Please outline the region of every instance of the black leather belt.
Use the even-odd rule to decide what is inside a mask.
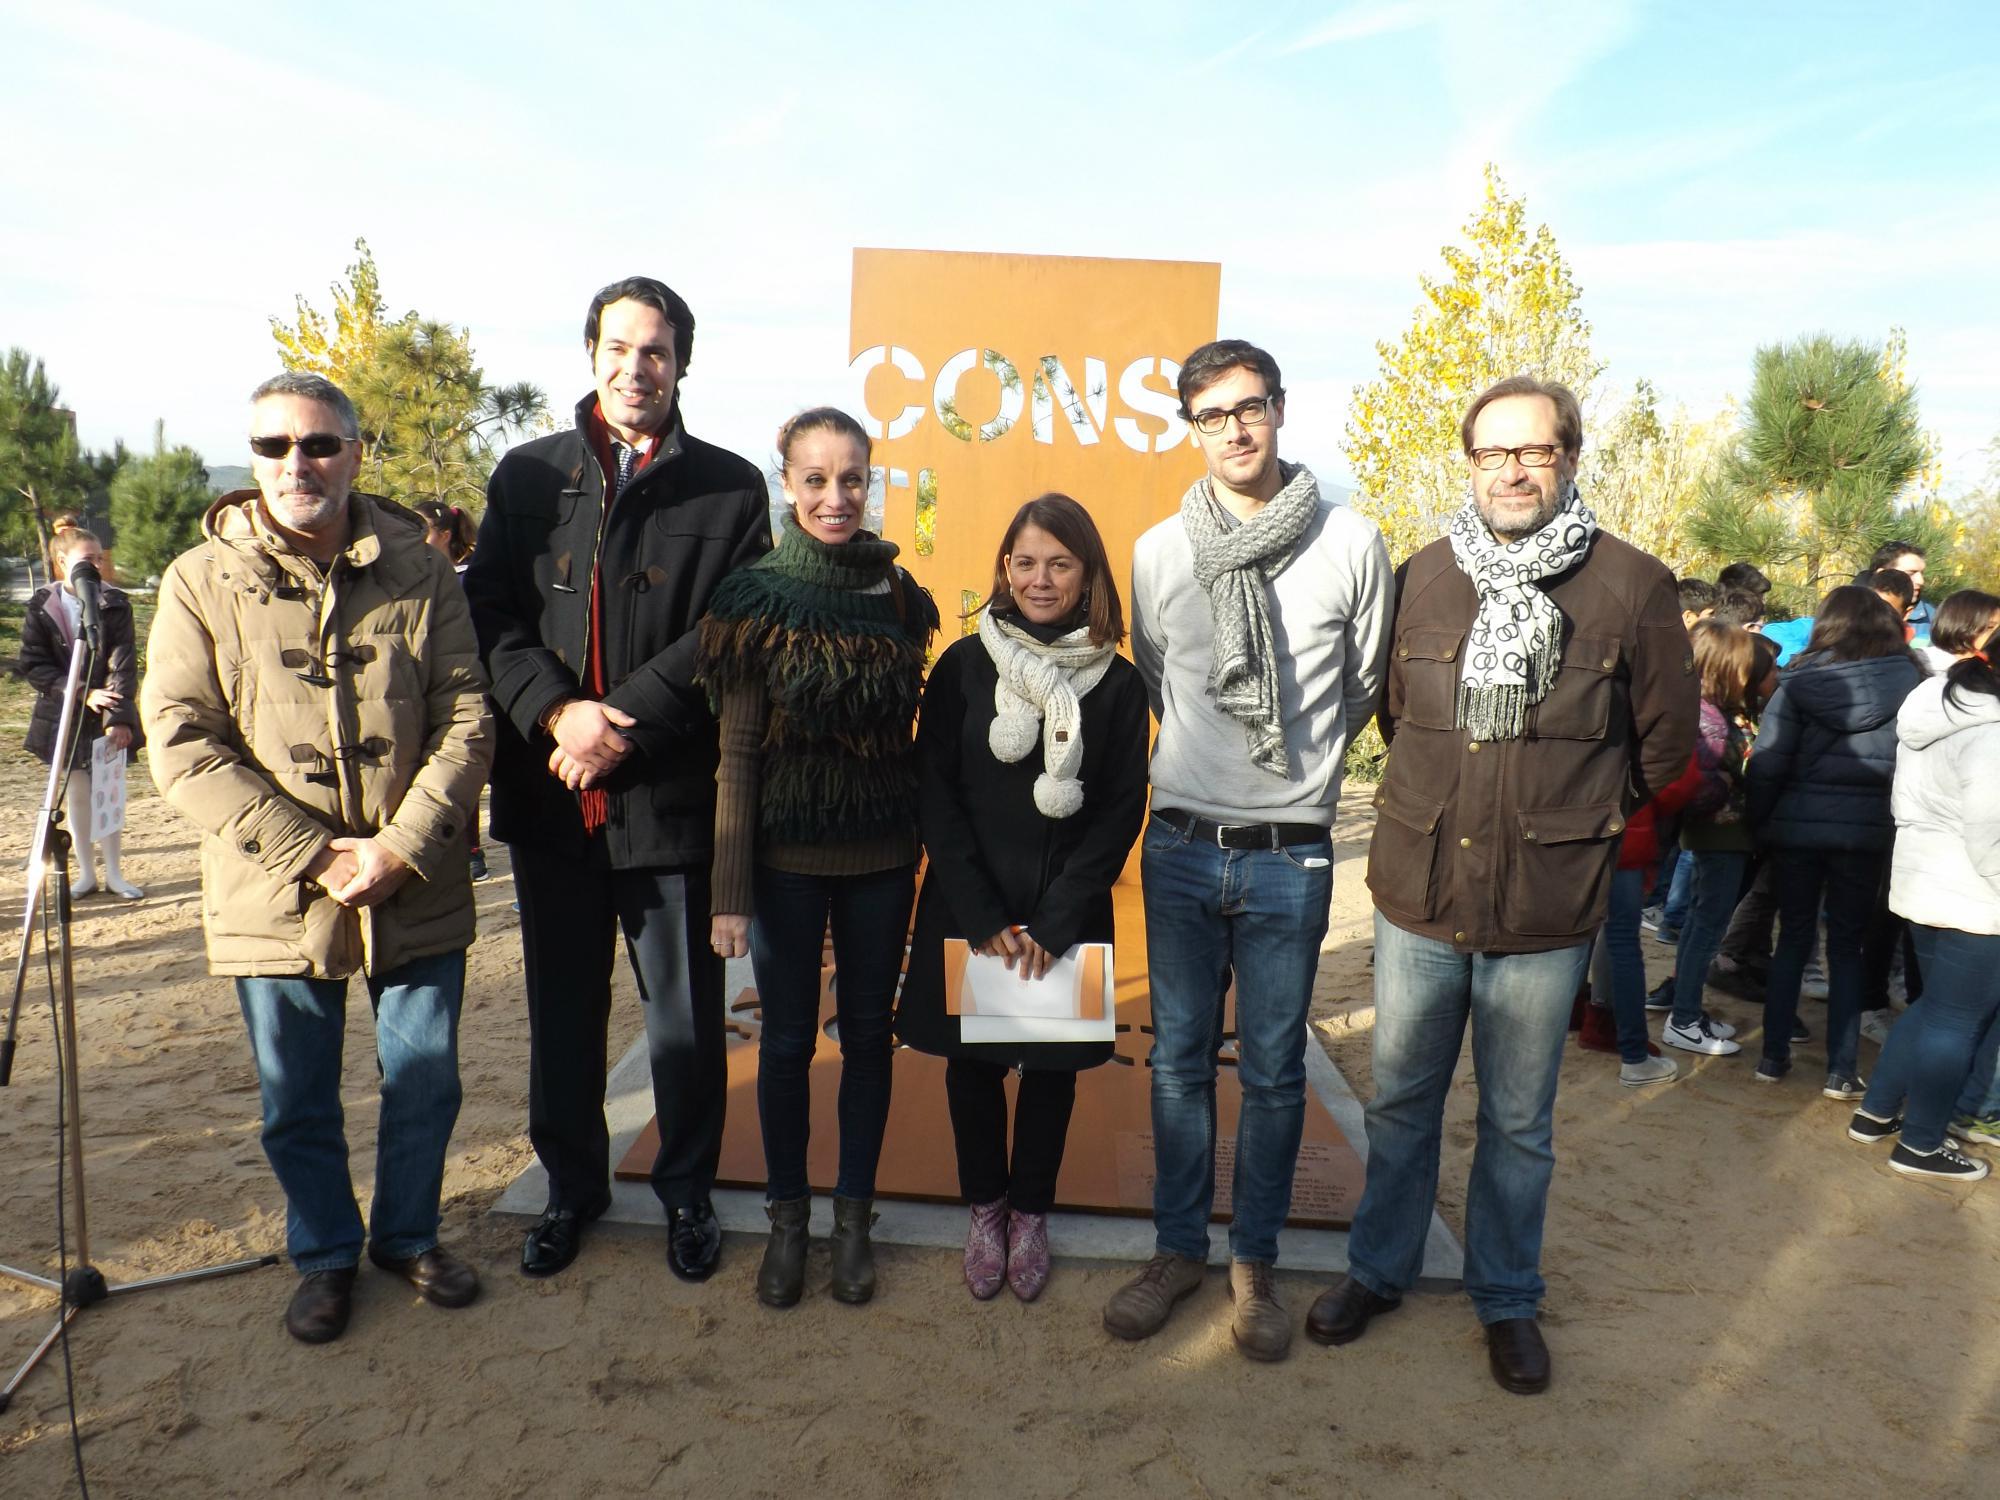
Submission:
[[[1151,814],[1194,839],[1229,849],[1276,849],[1284,846],[1322,842],[1330,838],[1330,830],[1319,825],[1282,823],[1224,824],[1175,808],[1154,807]]]

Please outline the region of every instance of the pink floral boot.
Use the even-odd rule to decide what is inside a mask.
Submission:
[[[1051,1268],[1046,1215],[1010,1211],[1008,1230],[1007,1280],[1015,1295],[1024,1302],[1033,1301],[1047,1285]]]
[[[964,1275],[968,1289],[977,1300],[989,1300],[997,1294],[1008,1271],[1008,1229],[1009,1209],[1005,1198],[988,1203],[972,1205],[964,1256]]]

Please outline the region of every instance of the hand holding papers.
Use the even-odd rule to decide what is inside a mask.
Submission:
[[[947,1013],[959,1017],[962,1042],[1051,1042],[1112,1041],[1116,1033],[1110,944],[1078,944],[1053,961],[1041,979],[1025,979],[1000,958],[974,952],[964,940],[949,939],[944,942],[944,972]]]

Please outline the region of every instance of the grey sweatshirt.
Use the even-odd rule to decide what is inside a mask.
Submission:
[[[1179,809],[1226,823],[1303,823],[1332,826],[1347,745],[1374,713],[1389,648],[1395,582],[1386,547],[1374,522],[1322,498],[1299,554],[1270,586],[1271,628],[1280,652],[1280,702],[1290,770],[1281,778],[1251,763],[1244,727],[1218,709],[1208,691],[1213,635],[1209,597],[1193,576],[1191,548],[1178,514],[1149,529],[1134,547],[1131,648],[1160,724],[1151,764],[1154,806]]]

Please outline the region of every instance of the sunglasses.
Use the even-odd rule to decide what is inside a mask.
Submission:
[[[337,455],[348,442],[357,440],[326,433],[315,433],[296,438],[281,435],[265,436],[251,436],[248,444],[255,455],[268,459],[284,459],[295,443],[303,456],[310,459],[325,459]]]

